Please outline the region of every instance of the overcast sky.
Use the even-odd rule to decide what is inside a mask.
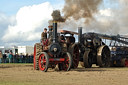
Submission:
[[[0,0],[0,45],[6,45],[4,46],[11,45],[34,45],[34,43],[39,42],[41,33],[42,32],[44,27],[48,27],[48,20],[52,19],[51,15],[52,11],[58,9],[61,11],[62,11],[65,1],[63,0]],[[122,33],[127,34],[128,30],[127,31],[127,26],[128,26],[126,22],[128,18],[128,13],[122,14],[122,12],[125,12],[128,8],[127,6],[128,2],[127,0],[103,0],[102,4],[99,7],[99,11],[95,15],[96,21],[91,22],[91,24],[87,26],[85,30],[87,31],[108,33],[111,34],[119,34],[117,33],[124,34]],[[78,23],[77,22],[74,22],[78,25],[74,25],[77,27],[78,26],[82,26],[84,25],[77,24],[83,21],[81,20],[82,21],[79,20]],[[69,30],[77,31],[77,29],[73,30],[71,26],[71,29]],[[62,28],[65,29],[66,29],[66,27]],[[120,15],[118,14],[121,13]]]

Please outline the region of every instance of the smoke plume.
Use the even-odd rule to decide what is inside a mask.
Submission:
[[[87,19],[85,21],[85,23],[87,23],[91,20],[89,19],[94,19],[93,14],[97,12],[98,11],[98,7],[102,1],[103,0],[65,0],[65,4],[63,10],[62,11],[64,15],[64,17],[62,17],[59,10],[54,10],[52,14],[53,20],[53,21],[64,22],[68,19],[72,18],[71,17],[75,20],[79,20],[79,19],[83,18]]]
[[[61,16],[60,11],[61,10],[54,10],[52,14],[53,21],[64,22],[65,22],[65,19]]]
[[[93,15],[95,13],[98,11],[98,8],[102,1],[103,0],[65,0],[65,4],[63,10],[64,15],[65,19],[69,19],[67,18],[72,17],[76,20],[80,20],[78,19],[85,18],[86,19],[85,23],[89,22],[89,20],[94,18]]]
[[[64,8],[62,9],[63,17],[60,15],[60,11],[58,10],[54,11],[52,15],[54,15],[53,18],[53,19],[57,21],[61,21],[63,22],[59,23],[59,28],[62,29],[64,28],[65,29],[76,31],[79,26],[83,27],[84,28],[83,31],[86,32],[97,32],[111,34],[127,34],[128,32],[128,23],[127,25],[128,19],[128,11],[127,13],[128,8],[127,3],[128,5],[128,0],[110,0],[106,1],[108,2],[107,5],[106,4],[106,3],[102,3],[103,1],[105,2],[105,0],[65,0]],[[109,6],[108,7],[104,7],[104,4],[105,6]],[[102,8],[99,8],[100,7]],[[54,17],[55,16],[57,17]]]
[[[74,25],[74,24],[71,25],[71,31],[72,30],[77,29],[77,27],[82,26],[84,31],[84,32],[88,32],[88,31],[104,33],[113,34],[127,34],[128,32],[128,23],[127,25],[128,19],[128,8],[127,3],[128,5],[128,0],[108,0],[108,4],[111,6],[107,8],[104,8],[104,5],[106,5],[106,3],[101,3],[106,0],[65,0],[65,4],[62,12],[64,13],[64,16],[66,20],[66,22],[65,22],[68,27],[71,22],[71,20],[73,24],[73,19],[75,20],[74,22],[78,22]],[[103,8],[99,8],[100,5]],[[63,26],[65,25],[64,23]],[[62,29],[62,26],[61,27]],[[73,26],[75,27],[72,27]]]

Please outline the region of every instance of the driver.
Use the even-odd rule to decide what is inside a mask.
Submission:
[[[45,27],[44,30],[41,35],[41,40],[46,40],[47,38],[47,29]]]

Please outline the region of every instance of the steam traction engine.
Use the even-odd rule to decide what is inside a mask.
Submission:
[[[79,51],[78,47],[75,43],[74,36],[71,36],[65,37],[65,34],[69,34],[73,35],[73,33],[69,31],[61,31],[61,33],[57,33],[57,24],[55,21],[53,24],[53,32],[52,29],[49,33],[49,37],[45,43],[44,45],[44,42],[42,46],[42,42],[40,43],[36,43],[34,47],[34,69],[39,70],[39,69],[45,72],[49,69],[47,68],[55,68],[57,64],[59,69],[59,70],[63,70],[68,71],[72,68],[77,68],[79,61]]]
[[[106,43],[102,42],[102,39],[95,33],[86,33],[82,34],[82,28],[79,28],[79,37],[78,35],[79,41],[80,57],[81,65],[86,68],[88,68],[92,67],[92,64],[95,64],[101,67],[108,67],[110,64],[110,51],[108,46],[104,44]]]
[[[124,67],[128,67],[128,47],[126,46],[112,46],[111,49],[111,56],[112,54],[111,59],[111,64],[109,64],[113,67],[118,66]]]
[[[114,34],[113,36],[107,35],[99,34],[99,38],[100,37],[103,39],[111,40],[108,42],[110,42],[109,46],[111,50],[111,55],[110,66],[113,66],[111,67],[116,66],[128,67],[128,38],[127,38],[122,35],[123,36],[117,35],[115,36]]]

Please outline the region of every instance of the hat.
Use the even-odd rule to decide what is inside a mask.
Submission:
[[[45,27],[44,30],[47,30]]]

